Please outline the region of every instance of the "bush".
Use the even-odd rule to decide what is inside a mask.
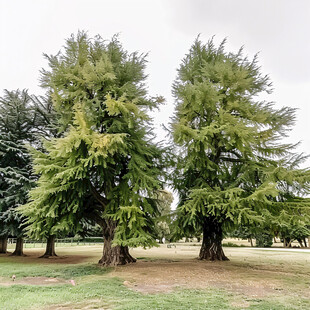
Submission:
[[[270,233],[262,232],[264,233],[257,234],[256,237],[256,247],[271,247],[273,243],[272,235]]]
[[[246,247],[246,246],[242,244],[240,245],[230,242],[225,242],[227,243],[222,243],[222,246],[225,247]]]

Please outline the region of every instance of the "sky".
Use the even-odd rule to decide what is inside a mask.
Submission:
[[[47,68],[47,63],[42,54],[56,54],[63,46],[66,38],[80,30],[87,30],[90,36],[98,34],[107,39],[118,33],[126,50],[148,53],[147,80],[149,95],[160,95],[166,97],[166,104],[153,116],[157,135],[160,140],[166,139],[161,124],[167,125],[174,109],[174,99],[171,94],[171,87],[182,59],[188,51],[192,43],[199,34],[202,41],[206,42],[214,35],[216,44],[227,38],[226,50],[235,52],[243,45],[245,53],[251,58],[258,52],[262,73],[269,75],[273,83],[274,93],[265,99],[274,102],[276,107],[290,106],[298,109],[296,113],[296,123],[288,138],[284,142],[302,142],[296,151],[310,154],[310,98],[308,94],[310,88],[310,1],[306,0],[176,0],[57,0],[0,0],[0,95],[4,95],[2,90],[27,89],[35,95],[43,94],[43,90],[38,86],[39,72],[41,68]],[[310,167],[310,159],[304,164]]]

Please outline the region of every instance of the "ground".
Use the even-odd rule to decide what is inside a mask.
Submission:
[[[11,257],[7,255],[0,255],[0,301],[1,309],[42,309],[43,305],[48,310],[69,309],[276,309],[310,309],[310,251],[272,249],[268,250],[238,247],[231,248],[225,247],[224,251],[231,261],[225,262],[207,262],[197,260],[199,247],[191,244],[179,244],[170,248],[165,245],[147,250],[139,248],[130,252],[138,259],[136,264],[111,268],[103,268],[96,265],[102,250],[101,246],[76,246],[56,247],[59,258],[47,259],[38,259],[43,249],[25,249],[26,257]],[[15,274],[16,280],[11,279]]]

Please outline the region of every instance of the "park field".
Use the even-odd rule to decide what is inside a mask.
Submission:
[[[31,309],[58,310],[85,309],[198,309],[259,309],[263,310],[292,309],[310,309],[310,250],[271,249],[267,250],[241,247],[225,247],[224,251],[231,261],[225,262],[209,262],[197,260],[199,247],[191,244],[178,244],[170,249],[166,245],[146,250],[140,248],[130,251],[137,259],[137,263],[113,268],[103,268],[97,265],[102,249],[99,245],[57,247],[58,258],[48,259],[37,258],[44,252],[42,248],[25,248],[26,257],[11,257],[7,255],[0,255],[0,310]],[[16,275],[16,281],[12,280],[12,275]]]

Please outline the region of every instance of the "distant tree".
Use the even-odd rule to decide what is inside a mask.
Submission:
[[[163,237],[167,240],[171,239],[170,238],[171,232],[171,205],[173,201],[173,197],[172,193],[166,190],[161,190],[156,193],[157,202],[159,211],[159,215],[155,220],[155,229],[156,237],[159,241],[160,243],[163,242]]]
[[[257,96],[264,92],[271,93],[271,85],[267,76],[262,75],[257,64],[257,57],[250,61],[242,55],[242,47],[237,54],[224,52],[225,40],[216,49],[212,39],[205,45],[197,38],[178,70],[178,75],[172,89],[176,100],[176,110],[171,129],[173,138],[180,151],[175,169],[174,184],[180,195],[178,223],[182,230],[192,232],[202,229],[203,240],[199,258],[210,260],[227,260],[221,245],[223,233],[240,224],[247,226],[261,225],[269,215],[276,217],[283,213],[309,218],[309,200],[298,198],[309,191],[309,169],[291,169],[289,163],[292,158],[295,145],[280,143],[280,139],[287,134],[294,122],[294,109],[286,107],[276,110],[271,102],[259,101]],[[285,195],[282,185],[290,188],[290,196]]]
[[[265,248],[266,247],[271,247],[273,243],[273,235],[267,230],[265,231],[263,231],[256,233],[255,239],[256,237],[256,247],[261,247]]]
[[[228,237],[235,238],[246,239],[250,242],[252,247],[253,247],[253,238],[255,238],[256,230],[254,227],[251,227],[240,225],[236,227],[234,227],[236,228],[232,230],[234,231],[228,232]]]
[[[84,32],[80,32],[75,36],[71,36],[66,42],[65,50],[54,56],[46,56],[51,70],[42,70],[42,86],[50,90],[54,108],[59,114],[64,136],[45,143],[46,153],[33,151],[35,170],[40,176],[36,188],[30,192],[31,201],[20,209],[23,214],[28,217],[28,234],[37,238],[50,236],[54,238],[59,233],[77,233],[82,230],[81,219],[95,222],[101,226],[104,239],[103,256],[99,262],[104,265],[117,265],[136,261],[128,252],[128,247],[141,245],[146,246],[154,244],[154,219],[158,211],[154,193],[163,186],[160,178],[163,173],[163,167],[161,162],[162,150],[152,142],[153,135],[151,131],[150,120],[146,113],[151,108],[155,107],[161,99],[148,98],[144,83],[145,55],[130,54],[124,50],[116,37],[109,42],[103,41],[99,36],[92,40]]]
[[[310,234],[310,229],[309,222],[307,217],[297,216],[286,214],[282,214],[275,218],[274,222],[278,223],[277,224],[278,235],[283,241],[283,247],[291,247],[293,241],[297,240],[301,247],[307,247],[307,243],[306,239]]]
[[[33,174],[31,161],[29,153],[27,149],[27,144],[37,148],[41,145],[40,139],[50,134],[52,127],[49,128],[52,112],[48,111],[46,103],[36,97],[30,96],[26,90],[6,91],[5,89],[4,96],[0,98],[0,198],[0,244],[4,244],[0,247],[1,252],[6,252],[7,235],[17,236],[16,248],[12,255],[23,255],[24,218],[17,211],[17,207],[22,204],[26,203],[29,190],[34,186],[36,176]]]

